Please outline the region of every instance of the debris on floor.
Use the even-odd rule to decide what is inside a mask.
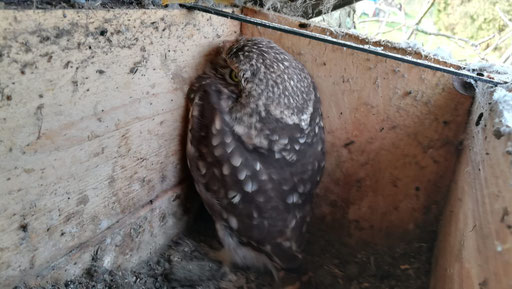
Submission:
[[[376,247],[368,244],[360,244],[356,247],[329,236],[329,232],[319,229],[310,231],[310,238],[306,250],[306,262],[313,273],[315,280],[316,289],[334,288],[339,289],[358,289],[362,288],[381,289],[429,289],[430,270],[433,248],[433,244],[417,243],[401,243],[389,248]]]
[[[36,286],[18,285],[15,289],[87,289],[91,288],[152,289],[273,289],[273,276],[268,272],[257,272],[238,268],[226,269],[222,264],[207,257],[206,251],[221,249],[214,231],[213,222],[203,213],[190,227],[188,231],[178,236],[171,241],[166,251],[140,264],[131,270],[114,271],[106,269],[94,263],[79,277],[66,281],[62,284],[41,284]],[[378,248],[372,247],[356,248],[334,238],[329,238],[329,233],[315,227],[311,232],[305,257],[308,269],[312,272],[316,289],[358,289],[362,288],[383,289],[425,289],[429,288],[430,263],[433,246],[419,243],[398,244],[392,248]]]

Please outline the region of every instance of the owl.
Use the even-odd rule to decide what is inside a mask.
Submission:
[[[295,272],[302,267],[302,252],[305,241],[305,235],[312,211],[313,193],[319,184],[325,164],[324,132],[320,100],[315,84],[304,66],[272,41],[261,38],[241,38],[220,46],[204,72],[193,81],[187,93],[190,105],[186,155],[189,168],[196,188],[206,208],[214,219],[217,232],[230,262],[241,266],[270,269],[276,277],[285,272]]]

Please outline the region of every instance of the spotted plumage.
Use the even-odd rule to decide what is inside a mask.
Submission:
[[[300,266],[307,225],[310,219],[313,194],[320,180],[325,163],[324,134],[319,97],[313,81],[304,66],[270,40],[259,38],[242,38],[217,48],[216,55],[204,72],[194,80],[187,94],[190,104],[189,126],[187,144],[187,160],[196,187],[206,207],[215,221],[218,234],[232,261],[241,265],[283,270],[293,270]]]

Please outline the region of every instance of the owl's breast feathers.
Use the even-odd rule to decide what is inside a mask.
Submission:
[[[210,213],[216,222],[220,222],[239,238],[240,242],[264,254],[281,267],[292,268],[299,265],[301,258],[300,253],[304,243],[304,235],[311,213],[312,192],[316,189],[322,174],[324,165],[324,135],[319,97],[315,96],[314,109],[310,118],[310,126],[304,129],[298,125],[280,124],[279,119],[270,117],[259,121],[261,125],[269,127],[269,134],[265,137],[268,142],[266,147],[255,146],[248,143],[235,132],[233,120],[230,116],[228,105],[237,97],[232,92],[224,88],[218,80],[203,75],[198,77],[187,93],[192,103],[190,114],[187,150],[189,165],[197,189]]]

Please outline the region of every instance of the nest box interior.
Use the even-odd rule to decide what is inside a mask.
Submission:
[[[201,226],[196,208],[197,199],[191,191],[184,158],[183,132],[186,124],[185,93],[191,80],[201,71],[205,54],[223,41],[241,36],[269,38],[301,61],[312,75],[322,100],[327,148],[326,169],[314,203],[315,216],[307,251],[322,288],[373,288],[391,278],[397,288],[512,288],[512,174],[511,131],[497,135],[501,110],[494,102],[495,87],[479,83],[475,97],[461,94],[454,88],[452,76],[392,60],[197,12],[182,10],[0,10],[0,232],[0,282],[3,288],[55,284],[90,273],[91,262],[108,271],[130,270],[151,257],[159,254],[188,227]],[[366,40],[350,34],[336,35],[324,28],[304,25],[293,19],[245,8],[241,12],[247,15],[361,44],[371,44]],[[154,281],[167,274],[171,280],[180,274],[176,262],[187,260],[187,244],[184,251],[167,253],[168,262],[155,271]],[[387,51],[421,59],[427,56],[383,43],[371,43]],[[205,274],[214,267],[196,264],[203,277],[182,277],[206,284]],[[454,65],[430,59],[440,65]],[[164,277],[162,284],[174,284]]]

